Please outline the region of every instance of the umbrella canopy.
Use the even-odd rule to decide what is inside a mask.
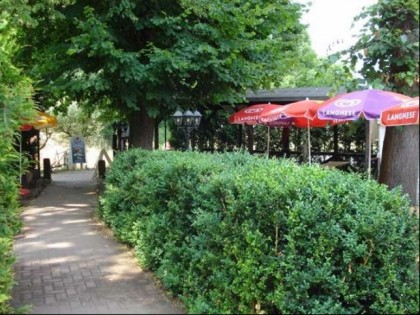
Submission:
[[[33,123],[33,127],[38,130],[40,129],[47,128],[53,128],[57,126],[57,121],[56,117],[44,112],[38,112],[35,120]]]
[[[277,104],[266,103],[264,104],[258,104],[249,106],[242,109],[229,116],[229,123],[232,124],[260,125],[264,125],[263,124],[260,119],[261,116],[264,112],[272,110],[276,108],[283,107]],[[269,156],[270,136],[270,127],[274,126],[275,127],[281,127],[286,125],[284,124],[291,124],[291,122],[285,122],[287,121],[279,123],[267,123],[267,139],[267,156]]]
[[[39,130],[45,128],[53,128],[57,126],[57,118],[47,113],[38,111],[36,116],[33,121],[29,122],[31,123],[24,124],[20,126],[20,131],[24,132],[25,131],[29,131],[33,129]],[[19,151],[20,155],[19,163],[20,173],[22,173],[22,140],[20,137],[20,147]],[[20,183],[22,183],[22,176],[20,176]]]
[[[379,119],[382,112],[388,108],[399,104],[407,100],[412,99],[408,96],[393,92],[374,89],[369,89],[365,90],[361,90],[339,95],[325,101],[322,108],[318,110],[318,119],[337,119],[356,120],[363,116],[367,120],[372,120]],[[371,145],[370,124],[367,124],[366,135],[366,160],[368,176],[370,177],[371,163]]]
[[[322,105],[323,101],[306,99],[306,100],[299,101],[288,104],[284,106],[280,106],[264,112],[260,115],[262,123],[281,123],[281,121],[286,121],[291,122],[291,124],[295,126],[304,128],[308,127],[308,122],[310,127],[325,127],[328,123],[328,121],[318,119],[316,116],[316,112]]]
[[[419,97],[411,99],[400,104],[389,108],[383,111],[380,116],[380,123],[385,126],[393,126],[410,125],[414,125],[419,124]]]
[[[57,121],[56,117],[44,112],[40,112],[38,111],[36,116],[33,122],[31,123],[25,124],[20,127],[21,132],[22,131],[28,131],[34,128],[38,130],[45,128],[53,128],[57,126]]]
[[[269,124],[269,123],[273,124],[285,121],[296,127],[303,128],[308,128],[308,143],[309,165],[311,162],[310,127],[325,127],[330,124],[333,125],[344,121],[330,120],[322,120],[317,117],[316,114],[319,109],[323,107],[323,101],[317,100],[311,100],[307,99],[288,104],[287,105],[272,109],[261,114],[261,122]]]
[[[318,118],[322,120],[336,119],[353,120],[357,120],[362,116],[368,120],[378,119],[382,111],[392,106],[397,105],[411,98],[402,94],[387,91],[372,89],[367,90],[363,90],[342,94],[327,100],[323,104],[322,108],[318,109],[317,112]]]
[[[262,124],[260,121],[260,117],[263,113],[282,106],[275,104],[267,103],[265,104],[258,104],[249,106],[242,109],[237,112],[233,113],[229,118],[229,124],[240,124],[255,125]]]

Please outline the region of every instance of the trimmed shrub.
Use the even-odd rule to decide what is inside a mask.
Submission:
[[[7,164],[15,159],[11,157],[16,157],[16,154],[11,154],[5,159],[0,159],[0,170],[3,169],[0,173],[0,255],[0,313],[2,313],[9,307],[5,304],[10,298],[10,293],[13,283],[12,270],[15,259],[12,253],[12,238],[19,230],[21,226],[21,222],[19,218],[18,209],[18,190],[16,178],[18,174],[17,171],[14,177],[12,172],[4,169]]]
[[[355,174],[323,169],[316,165],[302,166],[288,160],[274,160],[260,158],[246,154],[206,154],[194,152],[176,152],[132,150],[118,155],[107,175],[105,192],[101,199],[99,214],[114,230],[118,238],[134,247],[141,264],[155,271],[167,289],[181,297],[191,313],[418,313],[419,292],[418,273],[415,262],[418,252],[418,217],[409,211],[409,199],[398,189],[390,190],[374,181],[364,179]]]
[[[19,207],[19,154],[14,147],[15,141],[19,141],[20,132],[19,127],[23,124],[24,116],[28,122],[34,115],[33,103],[30,98],[31,96],[31,86],[29,81],[23,76],[19,72],[10,62],[9,58],[14,54],[7,49],[12,49],[15,45],[8,38],[8,30],[15,34],[15,28],[7,23],[2,23],[2,29],[0,33],[0,42],[5,43],[4,45],[0,45],[0,314],[15,314],[24,310],[22,309],[15,309],[10,305],[11,295],[11,291],[14,284],[13,273],[13,266],[15,262],[15,258],[12,251],[13,237],[19,230],[21,226]],[[26,166],[24,162],[22,169]]]
[[[19,206],[19,153],[13,148],[13,139],[14,133],[6,126],[0,125],[0,134],[5,137],[0,137],[0,314],[13,314],[21,311],[15,309],[10,305],[11,295],[11,291],[14,284],[13,271],[13,267],[15,260],[12,249],[14,235],[20,230],[21,224]],[[14,123],[10,122],[10,126],[16,126],[17,122]],[[0,113],[2,108],[0,103]]]

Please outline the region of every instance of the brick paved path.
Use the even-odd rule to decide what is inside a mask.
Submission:
[[[141,270],[128,250],[104,232],[104,227],[93,218],[96,201],[95,185],[92,179],[93,171],[76,171],[52,175],[53,182],[35,199],[26,206],[23,213],[24,228],[21,234],[17,236],[14,242],[14,252],[17,257],[15,268],[15,278],[18,283],[14,288],[12,304],[15,306],[32,305],[31,314],[165,314],[186,313],[179,303],[171,300],[156,286],[150,274]]]

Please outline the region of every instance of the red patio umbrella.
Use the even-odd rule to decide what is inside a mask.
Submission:
[[[410,125],[414,125],[419,124],[419,97],[417,97],[406,101],[405,101],[398,105],[389,108],[383,111],[380,116],[380,123],[385,126],[393,126]]]
[[[284,126],[284,123],[262,123],[260,119],[261,115],[266,112],[277,108],[281,108],[283,106],[276,104],[268,103],[259,104],[253,105],[243,108],[229,116],[229,123],[232,124],[258,125],[267,125],[267,154],[269,154],[270,134],[270,127],[274,126],[277,127]]]
[[[281,108],[282,106],[275,104],[268,103],[264,104],[259,104],[253,105],[243,108],[229,116],[229,124],[239,124],[256,125],[261,124],[260,117],[263,113],[277,108]]]
[[[322,120],[317,117],[316,114],[319,109],[323,107],[323,101],[317,100],[312,100],[308,99],[291,103],[284,106],[267,111],[261,114],[261,122],[266,123],[275,123],[284,120],[291,120],[292,125],[301,128],[307,128],[308,134],[308,144],[309,164],[311,164],[311,155],[310,132],[310,127],[325,127],[328,125],[332,125],[344,122],[344,120]]]

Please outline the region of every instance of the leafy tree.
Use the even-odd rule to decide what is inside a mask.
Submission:
[[[368,19],[355,45],[346,52],[350,54],[350,65],[354,70],[359,60],[363,63],[360,73],[373,85],[380,88],[384,88],[416,97],[419,93],[419,3],[415,0],[379,0],[377,3],[367,8],[355,20]],[[419,127],[417,126],[387,127],[384,142],[379,181],[386,184],[391,188],[402,185],[404,192],[409,194],[413,205],[416,201],[419,173]]]
[[[142,2],[131,0],[116,1],[107,0],[98,2],[85,0],[48,2],[50,1],[36,1],[34,17],[38,23],[37,28],[23,29],[21,35],[22,43],[28,44],[19,59],[27,64],[31,75],[39,80],[39,97],[47,107],[65,98],[105,109],[117,109],[130,123],[131,145],[152,149],[154,123],[167,116],[177,108],[211,107],[223,103],[231,104],[243,100],[244,92],[250,88],[267,87],[290,68],[305,34],[299,20],[301,6],[288,0],[260,0],[244,1],[203,0],[153,1]]]
[[[104,122],[104,119],[99,111],[96,111],[92,113],[88,113],[80,106],[74,102],[69,105],[64,113],[58,112],[57,118],[59,122],[58,126],[56,128],[47,130],[44,131],[47,140],[49,134],[60,142],[68,144],[71,137],[76,136],[81,136],[85,139],[87,144],[93,146],[97,145],[103,147],[107,145],[107,139],[110,139],[112,134],[112,129],[107,122]]]

